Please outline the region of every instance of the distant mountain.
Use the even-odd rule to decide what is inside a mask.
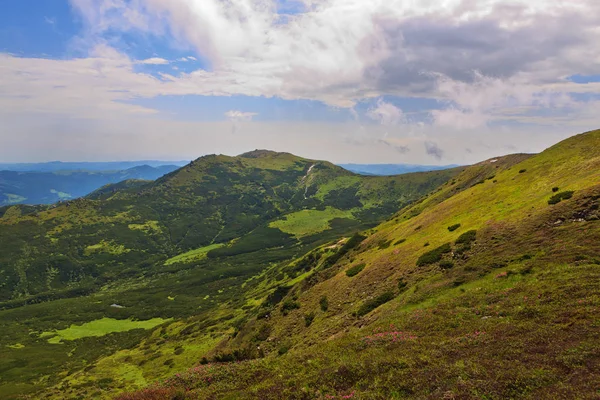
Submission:
[[[341,167],[357,174],[366,175],[388,176],[416,172],[422,172],[440,170],[448,169],[458,167],[458,165],[451,165],[439,166],[425,165],[403,164],[355,164],[351,163],[349,164],[337,164]]]
[[[84,196],[106,185],[128,180],[154,180],[179,168],[175,165],[165,165],[156,167],[142,165],[119,171],[71,171],[37,172],[0,171],[0,206],[15,204],[50,204],[58,201],[72,199]]]
[[[157,167],[168,165],[172,165],[180,167],[188,163],[190,161],[169,161],[147,160],[139,161],[102,162],[62,162],[58,161],[42,163],[0,163],[0,171],[40,172],[73,171],[121,171],[140,166]]]

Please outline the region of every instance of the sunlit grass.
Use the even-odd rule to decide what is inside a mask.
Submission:
[[[110,333],[121,332],[137,329],[150,329],[169,321],[161,318],[154,318],[146,321],[120,320],[109,318],[102,318],[102,319],[91,321],[82,325],[72,325],[68,328],[61,330],[48,332],[44,332],[39,336],[43,338],[49,337],[48,342],[56,345],[64,340],[74,340],[87,337],[94,337],[103,336]]]

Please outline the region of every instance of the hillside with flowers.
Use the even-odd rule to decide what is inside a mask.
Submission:
[[[272,268],[264,276],[287,274],[299,268],[306,273],[277,287],[249,312],[243,323],[230,325],[227,337],[217,341],[195,367],[154,383],[142,391],[119,395],[119,400],[166,399],[501,399],[512,398],[597,399],[600,390],[600,172],[600,130],[570,138],[533,157],[515,155],[488,160],[469,168],[422,200],[403,209],[378,227],[322,245],[288,264]],[[170,330],[165,343],[179,341],[176,333]]]

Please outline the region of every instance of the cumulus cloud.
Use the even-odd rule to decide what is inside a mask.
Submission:
[[[364,114],[380,124],[369,128],[368,134],[389,142],[385,146],[391,153],[419,147],[425,142],[441,143],[443,148],[425,145],[430,156],[448,158],[453,147],[440,139],[440,132],[449,135],[477,135],[500,123],[559,126],[566,133],[600,124],[600,83],[577,84],[566,78],[574,74],[593,75],[600,73],[600,31],[597,27],[600,3],[594,0],[512,0],[417,2],[406,0],[299,0],[291,13],[282,16],[276,0],[69,0],[86,27],[79,35],[89,54],[80,58],[55,60],[0,54],[0,116],[12,113],[41,113],[100,119],[156,114],[157,110],[134,104],[137,99],[186,95],[229,96],[242,95],[317,100],[337,108],[350,109],[360,121],[355,106],[360,100],[381,99]],[[179,51],[192,51],[208,67],[189,72],[150,74],[138,71],[138,62],[119,50],[119,35],[130,37],[134,34],[161,37]],[[413,114],[403,105],[401,110],[384,98],[434,99],[442,106],[425,111],[428,133],[419,137],[419,145],[392,142],[381,132],[400,125],[410,131]],[[252,116],[224,115],[225,124],[251,122]],[[169,63],[166,59],[155,57],[140,62],[157,65]],[[193,55],[177,60],[198,61]],[[474,152],[483,148],[468,144]]]
[[[379,98],[375,107],[370,108],[367,112],[367,116],[385,126],[389,126],[398,125],[403,119],[403,113],[401,109]]]

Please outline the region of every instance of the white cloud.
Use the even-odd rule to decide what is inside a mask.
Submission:
[[[383,100],[379,99],[377,102],[376,107],[370,108],[367,112],[367,116],[385,126],[390,126],[397,125],[403,121],[404,117],[402,110],[394,105]]]
[[[363,136],[372,138],[369,144],[396,156],[409,146],[411,156],[424,149],[425,141],[435,142],[448,158],[456,145],[445,142],[436,134],[483,136],[497,123],[556,124],[557,136],[600,124],[598,100],[576,100],[572,93],[591,95],[600,93],[600,83],[576,84],[565,79],[572,74],[594,75],[600,73],[600,31],[597,27],[600,3],[594,0],[563,1],[559,0],[496,0],[478,1],[448,0],[420,2],[405,0],[302,0],[307,11],[279,18],[275,0],[70,0],[86,25],[78,43],[88,45],[88,57],[54,60],[0,54],[0,117],[2,123],[12,116],[42,113],[53,117],[94,119],[99,126],[143,115],[155,122],[157,110],[132,104],[136,99],[184,95],[230,96],[237,95],[317,100],[336,107],[352,109],[362,99],[380,99],[366,115],[381,125],[366,127],[363,133],[355,126],[345,128],[347,143],[360,143]],[[118,35],[135,33],[172,39],[177,50],[194,51],[209,66],[189,73],[152,75],[136,71],[137,63],[164,65],[170,61],[157,57],[137,62],[118,50]],[[384,95],[440,100],[443,107],[430,113],[432,124],[421,129],[410,122],[412,115],[381,99]],[[244,112],[232,110],[225,124],[238,123],[256,124]],[[196,61],[197,57],[187,56],[177,61]],[[390,132],[392,126],[400,126],[404,132]],[[469,147],[475,154],[479,147],[469,143]]]
[[[231,111],[227,111],[224,115],[229,119],[233,121],[247,121],[251,120],[254,116],[258,115],[257,113],[249,112],[244,112],[236,110],[229,110]]]
[[[150,58],[143,60],[137,61],[142,64],[155,65],[164,65],[169,64],[169,61],[165,59],[157,57],[152,57],[154,58]]]

